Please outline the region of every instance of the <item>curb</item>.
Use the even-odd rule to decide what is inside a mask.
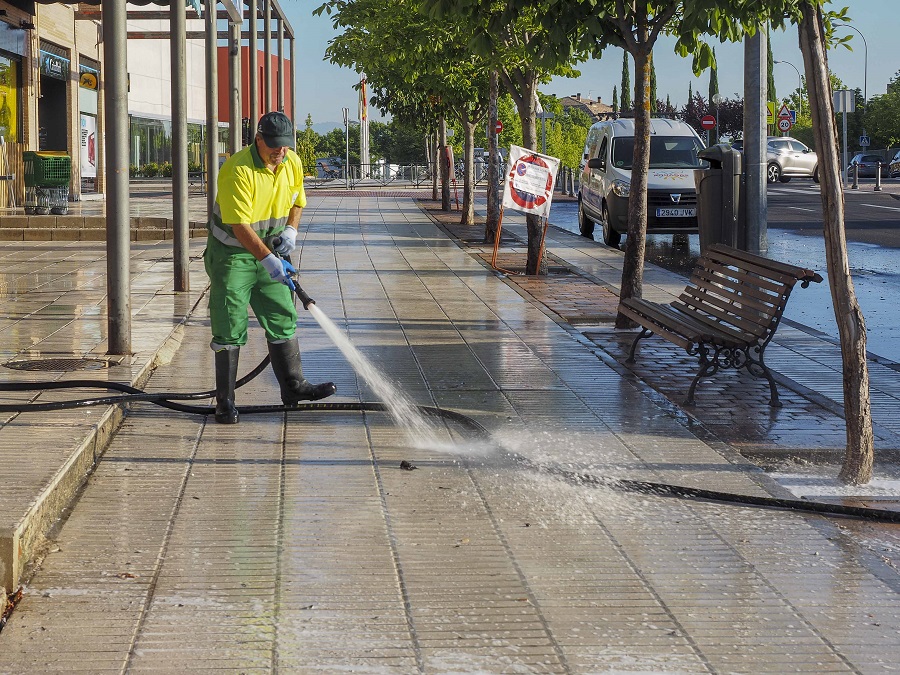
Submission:
[[[79,442],[64,463],[49,482],[34,499],[27,511],[14,524],[0,526],[0,612],[6,601],[6,593],[13,592],[43,555],[46,538],[71,506],[108,447],[127,415],[126,404],[117,404],[108,407],[88,435]],[[150,356],[129,384],[134,387],[143,388],[157,367],[170,361],[174,353],[180,348],[184,334],[184,326],[206,295],[205,289],[154,352]]]

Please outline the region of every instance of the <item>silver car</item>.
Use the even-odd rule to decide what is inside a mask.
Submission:
[[[794,177],[811,177],[815,183],[819,183],[818,161],[816,153],[796,139],[789,137],[768,137],[767,146],[767,179],[770,184],[778,182],[787,183]]]

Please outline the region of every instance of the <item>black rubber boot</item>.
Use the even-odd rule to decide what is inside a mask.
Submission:
[[[239,349],[223,349],[215,352],[216,398],[215,419],[217,423],[226,424],[236,424],[239,420],[239,414],[234,404],[234,394],[239,358]]]
[[[282,343],[268,343],[272,367],[280,386],[282,402],[286,405],[295,405],[302,401],[314,401],[330,396],[336,392],[336,386],[331,382],[312,384],[303,377],[299,347],[297,337]]]

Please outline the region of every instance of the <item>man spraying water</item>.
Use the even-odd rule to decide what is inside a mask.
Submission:
[[[312,384],[303,377],[298,340],[295,334],[297,316],[291,290],[291,275],[297,273],[287,257],[296,247],[297,230],[306,201],[301,160],[292,149],[295,131],[291,120],[281,112],[269,112],[260,118],[254,142],[228,159],[223,165],[218,176],[216,204],[208,222],[209,235],[204,257],[205,268],[211,282],[209,305],[212,334],[211,346],[215,353],[216,397],[215,420],[221,424],[235,424],[239,418],[234,392],[240,349],[247,341],[248,305],[252,308],[266,334],[271,363],[280,387],[282,402],[289,406],[305,401],[325,398],[336,392],[333,382]]]

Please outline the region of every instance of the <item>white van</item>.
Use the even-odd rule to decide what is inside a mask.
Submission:
[[[622,234],[627,233],[627,219],[634,141],[634,119],[618,119],[595,123],[589,130],[583,156],[584,162],[579,192],[579,229],[583,236],[592,238],[595,222],[601,225],[604,244],[618,247]],[[652,117],[650,124],[650,157],[647,204],[647,233],[694,233],[698,232],[696,212],[697,201],[693,170],[707,165],[698,159],[697,152],[705,146],[694,130],[682,121]]]

